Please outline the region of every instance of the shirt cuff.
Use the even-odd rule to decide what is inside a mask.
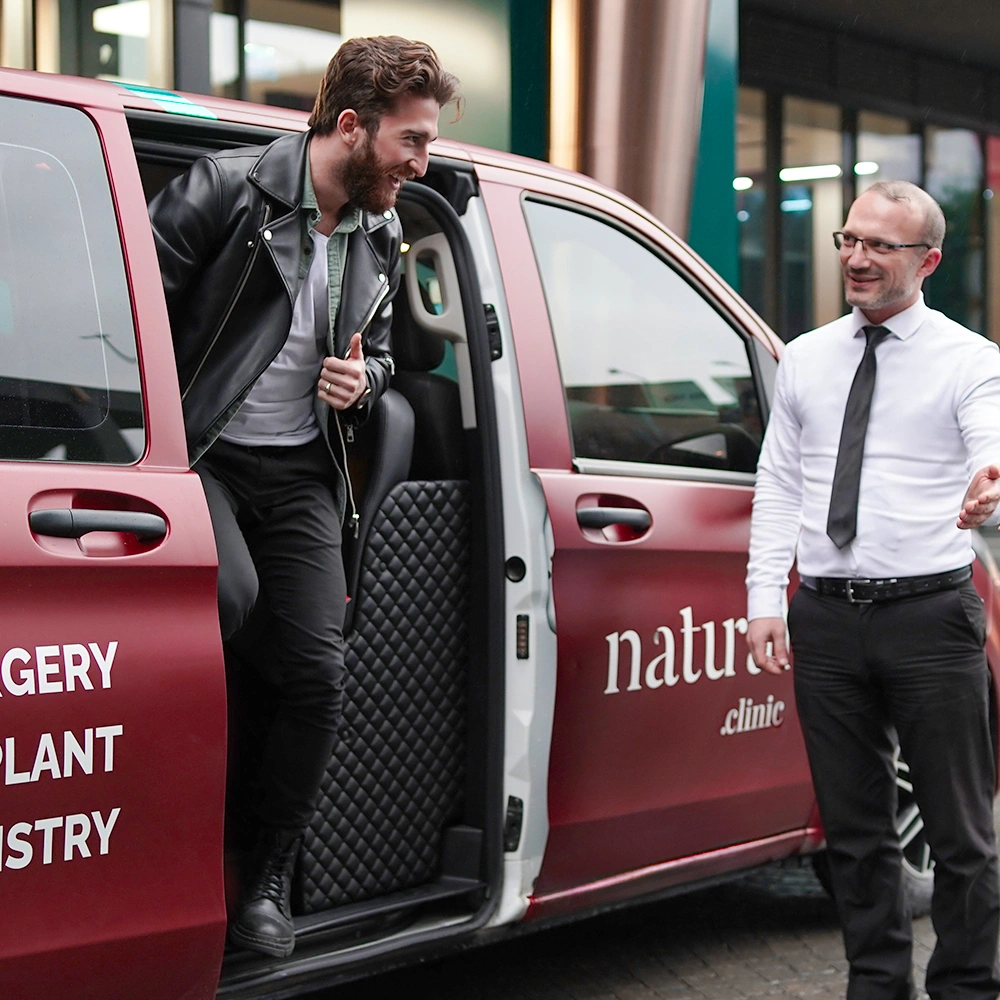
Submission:
[[[748,593],[748,603],[747,620],[751,621],[758,618],[784,618],[784,609],[785,587],[778,585],[766,585],[753,587]]]

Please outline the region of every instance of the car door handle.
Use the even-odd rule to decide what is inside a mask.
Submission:
[[[651,516],[648,511],[639,508],[623,507],[602,507],[593,507],[579,508],[576,512],[579,525],[586,528],[602,528],[614,525],[623,525],[640,532],[648,530],[651,525]]]
[[[165,519],[158,515],[144,512],[96,509],[64,508],[35,510],[29,513],[29,524],[34,534],[67,538],[80,538],[89,532],[100,531],[133,534],[140,541],[154,541],[165,537],[167,528]]]

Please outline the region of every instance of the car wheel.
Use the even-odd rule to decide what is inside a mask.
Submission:
[[[904,887],[913,917],[921,917],[930,914],[934,880],[934,864],[923,821],[913,795],[913,786],[909,779],[909,766],[900,758],[898,746],[892,759],[895,767],[898,799],[896,826],[903,853],[902,863]],[[827,853],[823,851],[812,856],[812,862],[818,880],[826,891],[832,896],[832,887]]]
[[[922,917],[930,913],[934,881],[934,863],[921,816],[913,794],[913,787],[909,777],[910,772],[897,747],[894,752],[893,761],[895,769],[898,799],[896,827],[903,853],[903,870],[904,884],[913,917]]]

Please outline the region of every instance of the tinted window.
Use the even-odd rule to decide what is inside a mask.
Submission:
[[[145,448],[135,336],[118,232],[101,146],[93,123],[79,110],[0,96],[0,320],[0,458],[131,464]]]
[[[576,457],[754,472],[762,435],[760,410],[745,341],[689,282],[643,244],[595,218],[556,206],[529,201],[524,204],[555,335]]]

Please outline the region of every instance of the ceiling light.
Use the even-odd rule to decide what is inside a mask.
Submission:
[[[855,174],[861,176],[876,174],[879,170],[879,164],[873,161],[860,161],[855,164],[854,169]]]
[[[139,38],[148,38],[150,33],[150,9],[149,0],[128,0],[126,2],[100,7],[93,10],[92,23],[94,31],[106,34]]]
[[[787,182],[805,181],[838,178],[843,174],[840,166],[835,164],[818,165],[784,168],[779,173],[780,181]]]
[[[780,205],[781,211],[786,212],[802,212],[810,210],[813,206],[812,201],[808,198],[790,199],[782,201]]]
[[[742,191],[750,189],[754,183],[752,178],[744,176],[734,178],[733,183],[733,188],[737,191]]]

